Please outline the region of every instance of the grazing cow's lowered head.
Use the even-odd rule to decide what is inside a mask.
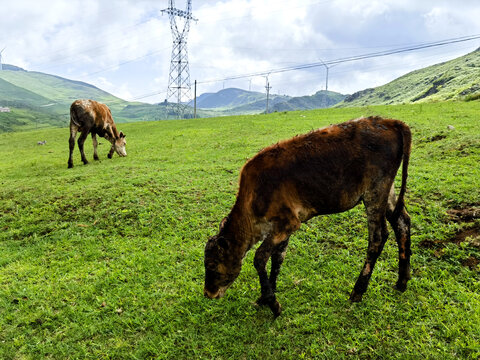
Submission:
[[[238,258],[238,251],[228,233],[226,227],[229,226],[228,217],[223,219],[220,225],[219,233],[209,239],[205,247],[205,280],[204,295],[209,298],[221,298],[225,292],[238,276],[241,270],[243,257]]]
[[[314,216],[344,212],[363,202],[366,209],[369,235],[367,257],[350,297],[353,302],[361,301],[366,290],[374,267],[388,237],[387,220],[393,228],[398,246],[399,262],[397,289],[405,292],[410,275],[410,218],[404,207],[404,200],[411,144],[411,135],[409,127],[401,121],[376,117],[369,117],[329,126],[276,144],[264,149],[246,163],[241,172],[237,199],[229,215],[221,222],[219,233],[208,240],[204,255],[205,275],[204,295],[209,298],[220,298],[239,275],[245,253],[257,243],[262,242],[255,253],[254,265],[259,277],[261,288],[261,296],[256,302],[260,305],[268,305],[275,316],[281,315],[281,307],[276,298],[277,277],[284,259],[290,235],[300,228],[301,224]],[[394,180],[402,161],[402,177],[399,197],[395,197]],[[269,276],[265,266],[271,258],[271,270]]]
[[[119,156],[123,157],[127,156],[126,149],[126,138],[122,131],[121,133],[120,131],[119,137],[116,139],[114,139],[113,146],[115,151]]]
[[[96,135],[103,137],[111,143],[111,147],[107,158],[112,158],[114,151],[121,157],[127,156],[125,147],[126,143],[125,135],[117,130],[110,110],[107,105],[98,102],[93,100],[75,100],[70,107],[70,130],[69,147],[70,151],[68,163],[69,168],[73,167],[73,152],[75,144],[75,140],[77,133],[81,133],[78,141],[78,145],[83,163],[87,164],[88,162],[85,156],[84,149],[84,143],[89,133],[91,134],[94,148],[94,160],[99,160],[97,152],[97,143]]]

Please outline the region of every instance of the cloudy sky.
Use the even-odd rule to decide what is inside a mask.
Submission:
[[[265,76],[255,74],[272,72],[268,77],[273,92],[295,96],[308,95],[325,88],[325,67],[319,66],[307,69],[276,73],[276,69],[289,68],[323,61],[329,63],[336,60],[474,35],[480,35],[480,2],[475,0],[297,0],[192,0],[193,16],[199,20],[191,24],[188,40],[188,47],[191,79],[199,82],[197,93],[212,92],[231,87],[265,92]],[[90,83],[124,99],[154,103],[165,100],[169,72],[172,42],[169,18],[160,11],[168,6],[168,0],[8,0],[1,3],[0,50],[4,47],[3,62],[20,66],[29,71],[39,71]],[[392,55],[342,63],[330,67],[328,89],[344,93],[349,93],[383,84],[407,72],[463,55],[480,47],[480,39]],[[174,5],[181,10],[186,8],[186,0],[177,0]],[[234,81],[227,78],[246,75]],[[180,28],[184,23],[177,19]]]

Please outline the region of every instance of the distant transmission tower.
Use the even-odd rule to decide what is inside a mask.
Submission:
[[[192,9],[191,0],[187,0],[187,7],[186,11],[180,10],[175,8],[174,0],[169,0],[169,7],[161,12],[169,15],[173,40],[167,96],[168,105],[167,110],[176,114],[178,118],[185,118],[188,107],[183,104],[188,104],[191,100],[191,89],[189,67],[188,60],[187,39],[190,26],[190,20],[198,21],[191,14]],[[179,29],[177,25],[176,16],[184,19],[183,29]]]
[[[2,54],[5,49],[5,46],[0,52],[0,71],[3,70],[2,61]]]

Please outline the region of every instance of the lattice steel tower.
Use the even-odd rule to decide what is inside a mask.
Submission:
[[[191,102],[191,89],[189,68],[188,59],[187,38],[190,27],[190,20],[198,21],[191,14],[192,9],[191,0],[187,0],[187,7],[186,11],[176,9],[174,0],[169,0],[169,7],[161,11],[169,15],[173,40],[167,96],[168,105],[167,107],[168,113],[173,112],[179,118],[183,118],[191,111],[188,106],[184,105]],[[176,17],[184,18],[183,29],[177,25]]]

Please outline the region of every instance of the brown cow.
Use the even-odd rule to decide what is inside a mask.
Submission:
[[[246,163],[242,169],[236,202],[228,216],[221,221],[219,233],[208,240],[205,249],[205,281],[204,294],[209,298],[220,298],[239,275],[244,257],[249,249],[258,242],[263,241],[255,253],[254,264],[260,279],[261,295],[256,303],[269,306],[276,317],[281,313],[281,307],[275,296],[277,277],[284,258],[290,235],[299,228],[302,223],[317,215],[345,212],[363,201],[367,212],[369,237],[366,261],[350,296],[352,302],[360,301],[367,288],[375,263],[383,248],[388,236],[386,218],[390,223],[395,233],[399,251],[399,276],[395,288],[405,292],[410,275],[410,218],[404,207],[407,173],[411,144],[411,133],[408,126],[401,121],[376,117],[353,120],[324,128],[280,142],[264,149]],[[396,201],[394,192],[394,179],[403,159],[401,191]],[[271,270],[269,278],[265,266],[271,256]]]
[[[75,139],[78,132],[82,133],[78,140],[78,146],[81,154],[81,158],[84,164],[88,164],[84,151],[84,143],[89,133],[91,133],[94,150],[94,160],[98,160],[96,135],[103,137],[109,141],[112,145],[107,157],[111,159],[115,150],[119,156],[127,156],[125,148],[126,142],[125,135],[121,132],[119,133],[113,120],[110,110],[107,105],[91,100],[75,100],[70,107],[70,130],[69,147],[70,151],[68,163],[68,168],[73,168],[73,152],[75,144]]]

